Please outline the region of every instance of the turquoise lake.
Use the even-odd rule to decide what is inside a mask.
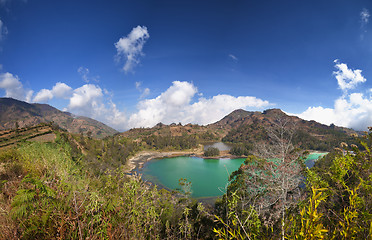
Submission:
[[[194,157],[181,156],[172,158],[156,159],[152,160],[145,164],[143,168],[139,172],[142,176],[142,180],[149,181],[160,186],[173,190],[179,188],[179,178],[185,178],[192,183],[192,197],[196,198],[209,197],[216,197],[224,194],[229,175],[234,171],[238,170],[241,164],[244,162],[245,158],[229,159],[206,159]],[[324,155],[324,154],[313,153],[309,155],[307,162],[307,167],[312,167],[315,160]]]

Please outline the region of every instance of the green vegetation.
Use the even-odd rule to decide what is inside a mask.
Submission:
[[[252,156],[247,159],[242,167],[231,176],[232,182],[223,198],[216,203],[216,217],[218,225],[214,230],[217,236],[223,239],[351,239],[370,239],[372,235],[372,181],[371,166],[372,128],[359,149],[355,144],[348,147],[346,143],[341,144],[344,149],[336,149],[326,157],[317,161],[314,168],[310,169],[303,168],[302,173],[306,178],[306,187],[300,189],[298,184],[293,185],[294,188],[286,188],[283,180],[293,182],[287,175],[284,179],[280,177],[294,169],[282,168],[281,170],[277,160],[266,160]],[[301,166],[301,157],[297,166]],[[286,206],[284,212],[279,210]],[[292,174],[292,178],[300,175]]]
[[[371,165],[372,129],[358,146],[345,144],[318,161],[312,169],[307,169],[302,162],[303,152],[291,145],[291,140],[296,136],[282,128],[283,132],[270,130],[269,138],[282,133],[283,138],[278,142],[271,142],[266,150],[267,157],[249,156],[240,169],[231,175],[231,182],[225,195],[216,202],[215,207],[198,203],[189,198],[191,183],[184,179],[180,179],[181,192],[170,192],[145,183],[136,175],[131,176],[124,174],[123,167],[129,157],[143,149],[185,149],[197,146],[197,139],[186,135],[177,137],[163,137],[148,135],[145,140],[137,141],[119,135],[101,140],[81,135],[72,135],[57,129],[53,130],[56,135],[55,141],[50,143],[26,142],[0,151],[0,239],[217,239],[370,239],[372,235],[372,180]],[[278,152],[276,146],[284,146],[281,156],[270,157],[270,151]]]
[[[220,153],[219,149],[214,147],[211,147],[207,148],[205,151],[204,149],[204,154],[202,154],[206,157],[209,157],[218,156]]]
[[[137,176],[127,177],[120,168],[113,170],[107,170],[103,173],[99,170],[93,168],[97,166],[85,162],[86,157],[77,151],[75,140],[66,134],[62,133],[58,135],[56,143],[25,143],[16,148],[9,149],[1,152],[0,161],[2,167],[0,185],[2,191],[0,201],[1,212],[0,219],[0,239],[87,239],[190,239],[195,238],[197,234],[210,235],[203,227],[205,222],[212,222],[212,217],[205,214],[205,208],[185,198],[179,198],[164,190],[159,190],[144,183]]]
[[[181,136],[165,136],[151,135],[142,139],[143,142],[147,144],[147,147],[152,148],[159,150],[183,150],[190,149],[198,147],[198,138],[194,135],[189,135],[185,134]]]
[[[250,155],[250,153],[253,147],[251,145],[243,144],[239,143],[241,144],[234,144],[234,146],[230,149],[229,153],[236,156],[246,156]]]
[[[322,151],[330,151],[341,142],[358,145],[358,141],[353,137],[339,130],[325,127],[326,128],[316,127],[309,124],[306,131],[298,127],[298,129],[294,135],[292,140],[293,144],[303,149],[308,149]],[[231,129],[222,140],[224,142],[232,143],[240,145],[237,149],[238,153],[248,151],[249,152],[255,148],[255,143],[266,142],[269,138],[266,125],[256,120],[251,124],[243,124],[236,128]],[[240,154],[233,154],[238,155]]]

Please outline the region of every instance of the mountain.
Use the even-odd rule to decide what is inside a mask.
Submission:
[[[100,122],[90,118],[84,117],[76,117],[68,112],[63,112],[47,104],[32,104],[10,98],[0,98],[0,130],[15,128],[17,122],[19,127],[32,126],[44,122],[53,122],[62,128],[72,133],[86,133],[91,132],[93,137],[102,138],[116,134],[117,131]]]
[[[331,150],[342,142],[351,143],[356,143],[354,136],[359,134],[351,129],[339,127],[333,125],[329,126],[313,121],[307,121],[295,116],[290,116],[279,109],[269,109],[262,112],[252,112],[239,109],[234,111],[215,123],[204,126],[189,124],[183,126],[179,124],[175,124],[167,125],[160,123],[151,128],[136,128],[120,134],[133,139],[145,139],[149,136],[161,136],[159,137],[193,135],[201,141],[214,141],[218,140],[243,145],[248,149],[254,148],[254,144],[267,141],[268,135],[267,130],[279,119],[286,121],[295,126],[296,132],[293,139],[294,143],[302,148],[306,149],[327,151]]]
[[[307,121],[295,116],[290,116],[279,109],[269,109],[262,112],[249,112],[240,109],[234,111],[219,121],[207,126],[211,129],[225,129],[226,134],[222,137],[222,141],[236,143],[242,143],[248,145],[251,149],[254,143],[265,141],[268,137],[267,130],[275,124],[279,120],[284,121],[293,126],[295,130],[295,134],[293,138],[294,143],[305,149],[328,151],[337,146],[342,142],[353,143],[357,143],[354,136],[359,134],[351,129],[336,126],[332,124],[329,126],[313,121]]]

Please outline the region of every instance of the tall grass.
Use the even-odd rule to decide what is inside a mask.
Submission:
[[[161,239],[165,238],[182,239],[180,224],[191,224],[184,219],[184,210],[189,201],[181,201],[165,190],[160,191],[155,187],[150,187],[136,176],[128,177],[119,169],[106,172],[97,176],[96,170],[86,168],[83,155],[73,156],[71,146],[66,140],[58,137],[56,143],[25,143],[16,148],[0,153],[0,160],[3,167],[1,178],[1,188],[6,189],[1,195],[0,206],[3,210],[0,217],[0,239],[127,239]]]

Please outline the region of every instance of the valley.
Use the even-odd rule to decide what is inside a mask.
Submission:
[[[108,238],[123,239],[119,232],[125,229],[125,239],[138,238],[156,238],[185,239],[179,226],[188,223],[191,239],[201,235],[206,239],[219,239],[226,226],[230,232],[252,229],[252,221],[260,222],[259,239],[281,235],[280,223],[283,219],[287,227],[312,218],[302,210],[311,208],[313,199],[321,196],[320,205],[314,211],[319,211],[328,216],[317,223],[324,230],[338,229],[343,232],[343,227],[338,227],[339,218],[333,215],[334,211],[345,214],[342,207],[349,206],[334,194],[348,189],[353,189],[369,204],[368,196],[370,183],[368,179],[370,169],[369,142],[365,143],[372,135],[336,126],[329,126],[287,115],[279,109],[270,109],[263,112],[234,111],[219,121],[205,126],[194,124],[158,124],[151,128],[135,128],[122,133],[108,132],[104,139],[97,131],[94,135],[92,129],[102,129],[102,124],[95,123],[91,128],[81,124],[78,133],[61,127],[57,116],[43,118],[57,120],[43,122],[42,116],[51,116],[39,108],[37,113],[32,113],[33,106],[20,107],[23,103],[12,100],[12,108],[6,108],[7,113],[13,109],[19,115],[9,122],[2,116],[2,126],[14,126],[0,131],[0,187],[2,191],[0,198],[0,239],[8,239],[12,236],[27,238],[49,239],[50,235],[58,234],[63,238],[71,237],[77,239],[88,237],[103,231]],[[366,187],[355,186],[357,179],[339,184],[349,172],[363,180]],[[289,239],[304,230],[285,231]],[[233,223],[244,219],[248,223],[239,227]],[[36,119],[41,122],[35,125],[23,119]],[[247,214],[245,204],[249,204],[251,213]],[[281,184],[284,180],[289,187],[284,189]],[[357,217],[358,224],[363,224],[362,217]],[[364,207],[354,205],[361,213]],[[44,105],[43,110],[49,112],[50,108]],[[286,191],[285,198],[280,192]],[[357,232],[361,237],[365,232]],[[283,205],[286,210],[282,216]]]

